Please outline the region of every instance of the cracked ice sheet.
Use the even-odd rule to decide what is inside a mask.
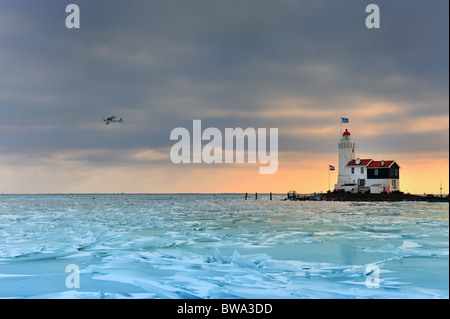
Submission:
[[[48,196],[0,196],[0,297],[77,298],[390,298],[448,298],[448,204],[416,203],[348,203],[314,202],[243,201],[241,197],[226,195],[221,198],[212,198],[205,195],[174,196],[168,199],[166,195],[98,195],[93,196],[70,195]],[[81,268],[81,286],[77,293],[65,287],[65,266],[74,263]],[[380,266],[380,288],[368,289],[365,285],[365,267],[368,263]]]
[[[338,265],[326,263],[316,263],[296,261],[276,261],[267,256],[251,255],[242,255],[235,251],[232,256],[224,256],[216,249],[213,255],[204,260],[191,254],[191,258],[183,258],[183,267],[170,267],[178,263],[176,254],[167,255],[163,253],[159,253],[154,256],[146,254],[146,267],[140,267],[138,271],[130,272],[117,266],[105,268],[103,275],[96,275],[93,279],[121,282],[131,284],[153,293],[159,298],[267,298],[270,291],[270,298],[371,298],[375,297],[386,298],[438,298],[441,294],[428,290],[409,287],[401,289],[409,283],[396,280],[388,270],[381,270],[382,278],[379,289],[366,289],[365,284],[365,266]],[[381,267],[391,260],[385,260],[378,263]],[[157,271],[160,266],[165,272]]]

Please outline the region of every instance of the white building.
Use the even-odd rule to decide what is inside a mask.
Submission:
[[[392,160],[386,161],[375,161],[371,159],[364,159],[356,158],[355,151],[355,143],[351,142],[351,133],[346,129],[342,136],[338,145],[339,155],[338,180],[335,186],[335,191],[351,192],[355,193],[360,192],[367,192],[374,193],[399,191],[399,170],[400,168],[396,162]]]

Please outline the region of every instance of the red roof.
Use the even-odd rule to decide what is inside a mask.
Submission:
[[[373,161],[367,166],[371,168],[384,167],[389,167],[396,161],[390,160],[386,160],[382,161]]]
[[[363,165],[365,166],[372,162],[372,159],[360,159],[360,163],[358,164],[356,164],[356,159],[351,161],[347,164],[348,166],[355,165]]]
[[[343,131],[343,136],[347,135],[351,135],[349,131],[348,130],[347,128],[344,133]]]

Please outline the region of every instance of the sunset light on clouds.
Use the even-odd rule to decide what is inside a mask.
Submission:
[[[81,10],[81,28],[68,30],[64,24],[66,3],[59,1],[0,1],[0,193],[284,193],[292,189],[302,193],[323,192],[328,190],[328,165],[337,165],[341,129],[348,128],[356,145],[357,157],[396,161],[400,167],[400,190],[413,193],[439,193],[441,182],[445,195],[449,190],[448,2],[400,1],[377,1],[382,13],[381,28],[368,30],[365,25],[365,4],[357,1],[171,1],[76,1]],[[168,139],[173,128],[184,127],[190,131],[195,119],[202,120],[202,128],[213,127],[223,132],[226,128],[278,128],[278,170],[273,174],[259,175],[259,163],[173,164],[169,155],[174,142]],[[102,119],[112,115],[124,118],[124,123],[105,125]],[[331,173],[331,185],[336,182],[338,171]],[[348,125],[340,122],[341,116],[350,118]]]

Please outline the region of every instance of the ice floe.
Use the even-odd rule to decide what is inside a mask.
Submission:
[[[360,298],[448,298],[448,203],[398,203],[288,202],[261,200],[245,200],[237,195],[224,195],[212,198],[204,195],[95,195],[95,199],[88,195],[18,195],[0,197],[0,298]],[[80,289],[70,289],[65,286],[67,264],[76,264],[80,269]],[[369,288],[365,281],[374,274],[367,270],[369,265],[375,265],[379,271],[379,288]]]

